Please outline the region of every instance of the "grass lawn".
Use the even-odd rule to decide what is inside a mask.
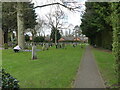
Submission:
[[[102,75],[105,82],[106,82],[106,86],[110,86],[115,84],[117,82],[117,78],[115,76],[115,72],[114,67],[115,63],[114,58],[112,53],[108,52],[100,51],[102,50],[93,49],[93,52],[95,57],[97,61],[98,67]]]
[[[71,46],[67,46],[67,49],[56,49],[53,47],[49,49],[51,50],[45,51],[41,51],[37,52],[38,59],[36,60],[31,60],[31,52],[24,52],[14,53],[13,50],[9,49],[10,50],[3,50],[3,52],[2,67],[14,77],[17,78],[18,81],[20,81],[19,83],[21,88],[67,88],[72,87],[72,82],[74,79],[76,75],[76,72],[79,66],[82,55],[84,51],[84,49],[81,49],[80,46],[78,46],[75,48],[74,48]]]

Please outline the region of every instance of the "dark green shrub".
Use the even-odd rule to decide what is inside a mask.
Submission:
[[[30,41],[30,36],[29,35],[25,35],[25,40],[26,42]]]
[[[40,36],[34,38],[34,42],[43,42],[44,41],[44,37]]]
[[[13,77],[3,69],[2,70],[2,89],[12,89],[10,90],[15,89],[19,89],[19,85],[18,82],[20,81],[15,80],[17,79]]]
[[[5,43],[4,45],[4,49],[8,49],[8,43]]]

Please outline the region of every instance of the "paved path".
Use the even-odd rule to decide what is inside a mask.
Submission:
[[[95,61],[93,56],[91,50],[90,46],[87,46],[86,51],[84,55],[79,68],[78,71],[75,82],[74,83],[74,88],[105,88],[103,83],[104,83],[100,74],[98,70],[98,68]]]

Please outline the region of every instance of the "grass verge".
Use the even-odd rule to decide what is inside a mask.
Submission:
[[[110,87],[116,84],[117,83],[117,79],[115,75],[115,71],[114,67],[115,63],[114,57],[112,53],[99,50],[95,49],[93,49],[93,53],[97,62],[98,66],[99,69],[105,82],[105,85],[108,87]]]
[[[31,52],[24,52],[14,53],[12,49],[7,50],[3,50],[2,65],[2,67],[6,69],[6,71],[10,73],[13,77],[17,78],[17,80],[21,82],[19,82],[21,88],[67,88],[71,87],[71,84],[76,75],[76,72],[79,66],[80,62],[80,60],[84,51],[84,47],[83,49],[78,46],[74,48],[71,46],[67,46],[67,49],[55,49],[55,47],[50,48],[48,51],[38,51],[37,53],[38,59],[36,60],[31,60]]]

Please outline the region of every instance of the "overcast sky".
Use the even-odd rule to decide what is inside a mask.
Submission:
[[[61,7],[63,11],[64,11],[66,16],[65,21],[66,22],[68,23],[66,24],[73,24],[73,28],[75,25],[80,25],[81,23],[81,15],[80,17],[81,13],[82,12],[72,12],[68,10],[63,7]],[[36,8],[36,12],[39,18],[40,17],[42,18],[45,19],[47,14],[51,12],[53,9],[54,11],[54,6],[49,6],[41,8]],[[34,6],[38,6],[51,3],[54,2],[61,2],[58,0],[33,0],[32,2],[36,5]],[[81,7],[80,11],[84,11],[85,9],[85,5],[84,7],[85,1],[86,0],[73,0],[78,2],[80,3],[78,3]],[[49,34],[50,32],[50,30],[48,30],[47,29],[46,34]],[[69,1],[71,0],[67,0]]]

